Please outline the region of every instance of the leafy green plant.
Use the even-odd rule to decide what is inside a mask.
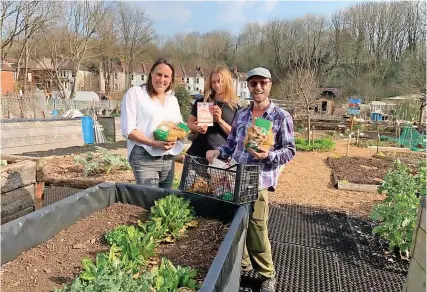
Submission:
[[[335,148],[335,142],[328,138],[323,138],[315,139],[310,143],[312,144],[308,144],[308,140],[304,138],[297,138],[299,137],[295,138],[295,142],[297,150],[302,151],[311,151],[315,150],[324,151],[329,151]]]
[[[124,155],[118,154],[110,153],[110,151],[102,147],[95,146],[96,150],[95,152],[91,152],[75,156],[74,161],[75,164],[82,166],[83,170],[83,174],[86,178],[89,174],[103,173],[109,174],[112,169],[118,169],[127,170],[131,169],[130,165],[127,159]]]
[[[382,203],[375,207],[371,215],[372,219],[378,221],[378,225],[372,230],[373,234],[378,234],[388,240],[389,244],[389,248],[392,252],[395,248],[399,248],[401,254],[408,255],[412,240],[412,237],[415,226],[419,200],[416,194],[418,193],[425,194],[425,176],[426,170],[425,162],[420,164],[418,175],[412,175],[410,169],[397,159],[393,168],[386,175],[383,183],[377,190],[381,193],[386,192],[387,196]]]
[[[147,224],[139,224],[145,233],[151,233],[156,240],[163,241],[172,242],[181,237],[187,228],[194,225],[194,212],[189,202],[183,198],[173,195],[168,196],[155,202],[155,206],[151,207],[150,220]]]
[[[175,267],[168,259],[162,258],[160,267],[154,267],[151,272],[155,279],[155,288],[157,292],[171,292],[176,290],[181,287],[186,287],[192,289],[198,288],[197,282],[194,279],[197,274],[197,272],[189,267],[183,267],[179,266]]]
[[[168,260],[163,258],[160,267],[155,267],[150,271],[145,270],[147,260],[154,256],[155,243],[163,240],[172,241],[181,236],[188,226],[193,226],[194,213],[188,201],[173,195],[167,197],[157,201],[151,209],[150,221],[144,224],[139,222],[140,228],[133,226],[119,226],[106,233],[105,238],[111,246],[109,253],[97,254],[95,263],[86,257],[82,261],[83,269],[79,276],[69,285],[63,287],[57,292],[68,292],[81,291],[88,292],[97,291],[180,291],[195,291],[198,285],[195,279],[197,272],[189,267],[176,267]]]

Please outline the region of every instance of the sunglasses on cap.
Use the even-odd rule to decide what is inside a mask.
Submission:
[[[262,86],[260,87],[264,87],[271,82],[270,80],[266,80],[260,81],[250,80],[252,81],[248,81],[249,86],[255,88],[258,84],[258,83]]]

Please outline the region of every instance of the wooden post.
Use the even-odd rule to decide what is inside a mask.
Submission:
[[[313,124],[312,129],[312,141],[314,141],[314,137],[315,127]]]
[[[378,132],[377,137],[378,135],[377,140],[377,152],[376,152],[378,155],[379,151],[379,145],[380,139],[380,135]]]
[[[351,132],[349,135],[349,139],[348,143],[347,148],[346,156],[348,156],[350,146],[351,142]]]
[[[352,132],[354,120],[354,115],[351,115],[350,124],[350,132]]]
[[[357,129],[356,144],[358,147],[359,143],[360,129]]]

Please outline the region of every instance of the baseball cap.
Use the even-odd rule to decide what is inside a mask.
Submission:
[[[257,67],[249,71],[247,75],[247,82],[251,77],[255,76],[259,76],[271,79],[271,74],[269,70],[265,68],[261,67]]]

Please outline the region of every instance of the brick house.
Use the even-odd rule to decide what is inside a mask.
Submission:
[[[15,88],[15,83],[16,69],[12,68],[7,62],[2,62],[1,69],[1,93],[4,94],[11,94],[14,92]]]

